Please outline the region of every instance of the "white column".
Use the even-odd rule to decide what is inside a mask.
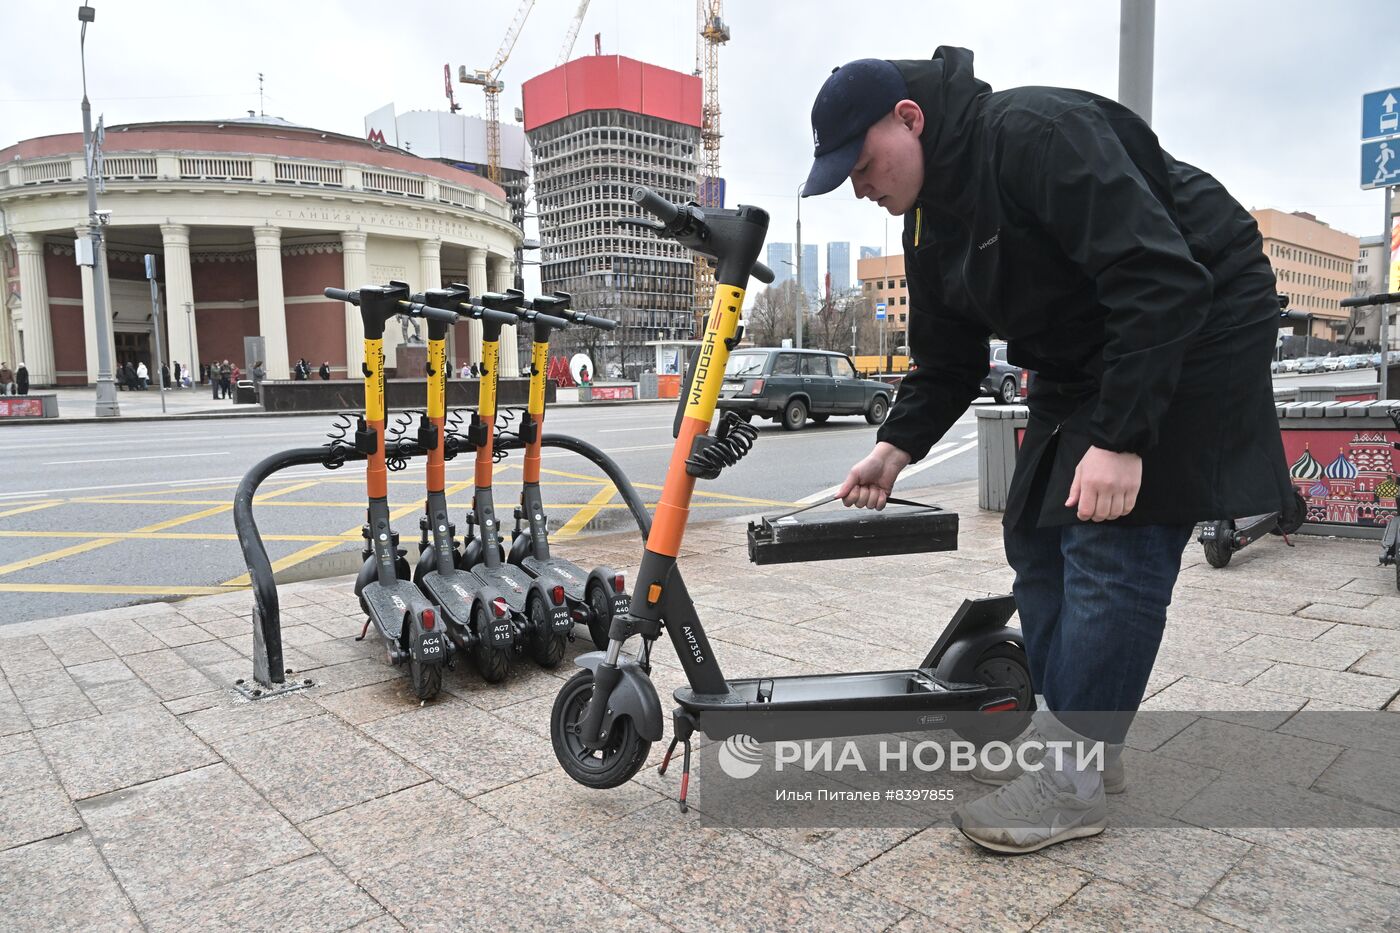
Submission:
[[[13,325],[9,309],[0,295],[0,361],[9,363],[13,371],[19,364],[14,351],[13,334]]]
[[[442,284],[441,261],[441,239],[430,239],[417,241],[419,256],[419,290],[438,289]],[[452,363],[455,355],[455,343],[454,336],[456,327],[448,328],[446,348],[446,355],[450,365],[449,369],[455,373],[458,364]]]
[[[343,289],[352,290],[368,284],[367,235],[361,232],[347,231],[341,233],[343,252]],[[346,359],[346,378],[352,380],[361,379],[364,360],[364,335],[363,326],[358,307],[345,303]]]
[[[485,248],[468,247],[467,284],[474,298],[488,291],[486,258],[487,254]],[[470,361],[479,364],[482,359],[482,330],[480,322],[473,320],[468,323],[468,346]]]
[[[164,224],[160,228],[162,234],[166,291],[165,317],[169,339],[166,348],[167,357],[172,360],[181,360],[185,369],[197,363],[197,328],[194,316],[186,307],[194,304],[188,225]]]
[[[501,338],[502,347],[500,375],[504,377],[516,377],[520,375],[518,334],[516,326],[503,327]],[[496,255],[491,255],[489,263],[491,290],[498,293],[503,293],[514,285],[510,258]]]
[[[87,381],[92,384],[97,383],[98,363],[95,309],[95,296],[93,266],[81,264],[80,269],[83,309],[82,313]],[[91,229],[86,225],[81,225],[74,228],[75,238],[86,241]]]
[[[259,332],[265,341],[265,367],[268,379],[289,379],[290,370],[281,258],[281,228],[274,226],[253,227],[257,268]]]
[[[28,370],[31,384],[47,386],[55,382],[55,369],[51,322],[43,253],[44,245],[42,235],[15,233],[14,237],[18,256],[21,296],[23,310],[24,362]],[[11,367],[19,365],[16,360]]]

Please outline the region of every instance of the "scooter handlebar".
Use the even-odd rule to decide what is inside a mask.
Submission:
[[[651,227],[657,234],[678,239],[688,228],[707,229],[703,212],[700,208],[677,206],[653,190],[644,186],[637,186],[632,193],[634,201],[661,221],[662,228]],[[749,274],[764,284],[771,284],[775,278],[773,271],[761,262],[755,261]],[[688,215],[686,225],[678,225],[678,221]],[[642,222],[642,226],[651,226]]]
[[[354,291],[331,287],[324,288],[324,294],[328,299],[346,302],[358,306],[360,302],[358,289]]]
[[[1358,307],[1385,304],[1400,303],[1400,292],[1381,293],[1344,299],[1340,302],[1340,307]]]
[[[458,315],[452,310],[435,308],[422,303],[408,300],[402,300],[397,303],[402,313],[421,317],[427,320],[436,321],[450,325],[457,323]]]
[[[664,224],[669,225],[675,221],[681,214],[681,209],[656,192],[644,186],[637,186],[633,192],[633,199],[641,207],[655,216]]]
[[[610,331],[616,328],[618,323],[616,320],[601,317],[594,315],[590,315],[579,312],[572,312],[570,319],[573,323],[597,328],[601,330]]]

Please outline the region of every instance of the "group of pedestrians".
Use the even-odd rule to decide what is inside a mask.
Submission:
[[[21,395],[29,395],[29,374],[27,368],[23,362],[19,363],[16,369],[12,370],[7,362],[0,362],[0,396]]]

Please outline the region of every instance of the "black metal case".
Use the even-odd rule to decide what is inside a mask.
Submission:
[[[748,550],[750,562],[761,565],[957,550],[958,515],[935,506],[891,498],[884,511],[861,509],[803,515],[807,510],[834,500],[826,500],[793,512],[764,517],[748,525]]]

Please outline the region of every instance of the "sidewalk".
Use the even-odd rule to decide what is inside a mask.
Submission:
[[[0,912],[8,929],[294,930],[509,929],[1208,930],[1395,929],[1400,913],[1400,830],[1211,830],[1176,821],[1173,828],[1123,829],[1009,860],[982,855],[952,829],[717,830],[676,809],[677,774],[656,775],[663,742],[634,781],[613,791],[586,791],[563,776],[548,740],[548,715],[558,687],[575,671],[569,660],[552,673],[522,661],[506,684],[485,685],[467,663],[446,674],[442,698],[420,706],[374,640],[354,641],[363,622],[348,579],[281,587],[287,666],[314,687],[269,701],[241,702],[229,686],[251,675],[250,595],[246,592],[0,627]],[[1275,537],[1251,545],[1227,570],[1212,570],[1190,544],[1147,706],[1163,710],[1400,709],[1400,602],[1392,569],[1375,566],[1375,543],[1302,537],[1291,550]],[[961,513],[961,549],[953,553],[761,568],[748,565],[742,521],[693,526],[681,565],[729,677],[915,664],[963,598],[1009,590],[997,514],[977,511],[974,483],[924,491],[927,497]],[[1114,797],[1109,806],[1183,806],[1221,772],[1182,762],[1179,780]],[[586,538],[568,549],[578,563],[612,562],[632,578],[641,552],[634,534]],[[683,675],[664,638],[653,660],[663,706]],[[1339,752],[1321,739],[1286,737],[1300,758],[1325,762]]]
[[[117,419],[95,416],[96,395],[94,387],[36,389],[35,393],[57,395],[59,414],[58,418],[0,420],[0,427],[24,424],[49,424],[110,423],[114,421],[153,421],[216,417],[236,418],[257,417],[292,417],[336,414],[336,410],[318,411],[268,412],[256,405],[236,405],[230,400],[216,400],[207,386],[192,389],[166,390],[166,412],[162,414],[160,394],[153,387],[145,391],[118,391],[117,397],[120,413]],[[675,405],[676,399],[642,399],[638,400],[603,400],[587,403],[587,407],[615,407],[631,405],[662,404]],[[583,406],[575,388],[560,388],[550,408]]]

